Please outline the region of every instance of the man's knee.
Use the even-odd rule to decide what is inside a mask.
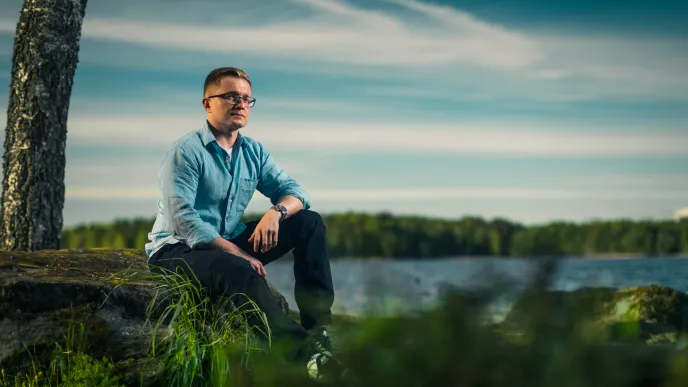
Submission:
[[[322,218],[319,213],[311,210],[302,210],[293,216],[298,217],[299,221],[304,229],[309,231],[313,233],[325,233],[326,227]]]
[[[240,257],[228,253],[224,253],[214,261],[210,268],[212,274],[216,279],[220,292],[226,292],[231,289],[231,294],[235,291],[244,292],[248,283],[260,277],[260,274],[251,266],[250,262]]]
[[[213,263],[209,269],[214,273],[226,276],[236,276],[243,277],[255,271],[248,260],[242,258],[228,253],[222,253]]]

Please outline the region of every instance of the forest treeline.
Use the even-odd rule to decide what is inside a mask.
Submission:
[[[345,213],[322,215],[327,228],[328,247],[332,257],[381,258],[428,258],[466,256],[583,256],[609,254],[635,254],[651,256],[682,254],[688,254],[688,220],[677,222],[673,220],[653,221],[610,220],[581,223],[557,222],[533,226],[528,226],[504,219],[483,219],[479,217],[465,217],[455,220],[449,220],[410,216],[395,216],[388,214]],[[87,248],[102,247],[143,249],[154,219],[122,219],[102,224],[85,224],[63,229],[62,248]],[[257,219],[259,215],[246,215],[245,221]]]

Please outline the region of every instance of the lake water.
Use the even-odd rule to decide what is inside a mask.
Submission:
[[[354,315],[403,313],[432,306],[438,301],[444,286],[450,285],[462,288],[473,288],[484,285],[496,275],[506,278],[522,286],[531,278],[536,267],[532,261],[518,259],[481,258],[463,259],[384,261],[348,260],[333,260],[331,264],[336,295],[332,312]],[[598,286],[621,287],[655,284],[668,286],[688,293],[688,259],[674,258],[650,258],[646,259],[561,259],[553,283],[553,289],[572,290],[584,286]],[[291,308],[297,309],[293,296],[293,262],[287,259],[276,261],[266,266],[269,280],[287,299]],[[506,313],[513,299],[505,298],[494,306],[493,316],[498,319]]]

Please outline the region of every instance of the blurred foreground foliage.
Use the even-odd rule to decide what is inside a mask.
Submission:
[[[654,386],[675,387],[688,385],[688,349],[682,349],[682,341],[688,325],[688,295],[669,288],[656,286],[618,291],[614,289],[590,288],[575,292],[550,292],[550,279],[556,270],[556,261],[546,260],[530,286],[520,291],[520,298],[504,322],[490,322],[488,307],[494,300],[514,290],[510,284],[497,278],[481,289],[449,291],[438,306],[432,309],[397,317],[369,316],[358,318],[336,317],[334,330],[337,356],[350,368],[349,378],[343,381],[323,382],[326,386],[421,386],[588,387]],[[308,378],[305,365],[286,362],[279,352],[249,345],[241,337],[245,329],[226,331],[217,319],[228,315],[211,310],[213,304],[202,298],[202,294],[175,279],[165,297],[172,300],[165,309],[173,314],[167,328],[168,338],[156,344],[158,350],[150,352],[165,364],[157,382],[149,381],[144,385],[177,386],[298,386],[320,385]],[[84,352],[57,351],[59,359],[69,355],[79,360],[77,370],[98,386],[119,386],[120,382],[105,358],[103,362],[85,361]],[[82,380],[71,374],[67,367],[56,379],[41,379],[43,373],[35,371],[16,380],[2,375],[0,386],[54,386],[84,385],[57,381]],[[657,332],[645,333],[647,324],[662,326],[674,335],[674,339],[658,342],[647,339]],[[36,381],[25,385],[20,381]]]
[[[425,258],[467,256],[516,257],[537,256],[579,256],[612,254],[652,256],[663,255],[688,254],[688,220],[677,222],[673,220],[653,221],[610,220],[583,223],[557,222],[541,225],[527,226],[504,219],[487,220],[477,217],[466,217],[456,220],[450,220],[383,214],[346,213],[340,214],[322,215],[327,228],[328,247],[332,257],[378,258]],[[62,236],[62,247],[67,249],[104,247],[144,249],[154,219],[122,219],[102,224],[84,224],[64,229]],[[257,219],[259,215],[246,215],[245,220]]]

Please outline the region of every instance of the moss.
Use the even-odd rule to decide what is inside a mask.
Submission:
[[[3,370],[0,374],[0,387],[40,387],[57,385],[75,387],[89,387],[93,386],[104,387],[125,387],[119,382],[122,377],[118,373],[115,365],[107,357],[97,358],[81,352],[63,352],[58,349],[54,353],[49,366],[45,367],[37,365],[28,372],[9,377]]]
[[[147,257],[143,251],[128,249],[91,249],[87,250],[44,250],[32,252],[18,251],[0,251],[0,269],[6,272],[8,279],[20,275],[24,278],[39,278],[43,281],[59,282],[100,283],[114,280],[112,274],[132,270],[142,272],[147,271]]]
[[[610,307],[611,317],[620,321],[641,321],[662,324],[682,332],[688,328],[688,295],[671,288],[657,285],[651,285],[642,287],[635,287],[621,290],[615,295],[614,302]]]
[[[69,362],[64,362],[68,364],[66,370],[59,378],[63,384],[67,386],[82,387],[98,386],[101,387],[123,387],[124,385],[120,383],[121,376],[117,374],[117,368],[106,356],[99,359],[82,353],[77,353],[72,356]]]

